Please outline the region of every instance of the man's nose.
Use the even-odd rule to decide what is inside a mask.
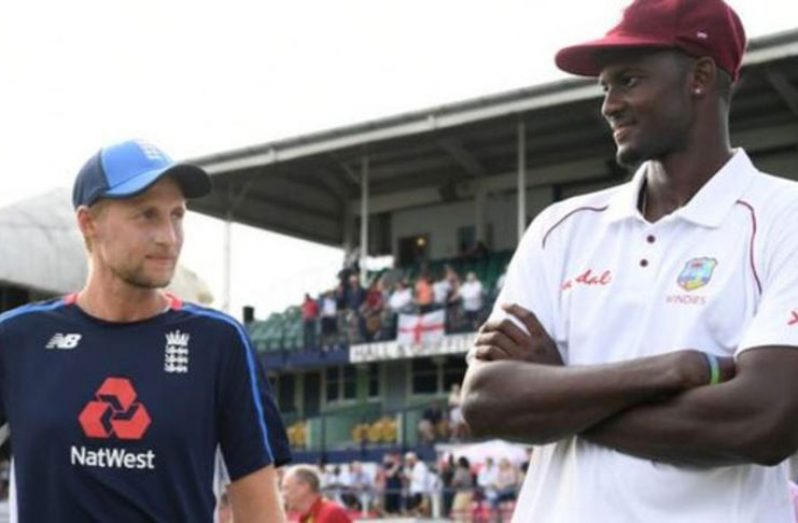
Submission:
[[[605,93],[601,108],[601,112],[605,119],[611,122],[622,111],[624,102],[622,98],[616,90],[612,88],[608,88]]]

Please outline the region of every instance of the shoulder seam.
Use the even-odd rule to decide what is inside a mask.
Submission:
[[[54,310],[65,305],[65,302],[62,298],[57,301],[46,305],[40,304],[28,304],[5,312],[0,315],[0,324],[4,323],[4,322],[23,315],[38,312],[42,312]]]
[[[581,206],[571,210],[563,216],[550,227],[548,229],[543,236],[541,243],[541,248],[545,249],[547,238],[548,240],[549,235],[567,219],[580,211],[604,212],[608,209],[609,205],[605,205],[601,207],[585,206]]]

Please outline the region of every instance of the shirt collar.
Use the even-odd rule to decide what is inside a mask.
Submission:
[[[721,225],[725,216],[750,185],[757,171],[745,151],[737,148],[733,155],[719,171],[713,175],[685,206],[674,211],[673,215],[706,227],[717,227]],[[605,217],[612,222],[630,218],[643,219],[638,207],[638,200],[641,188],[645,178],[648,162],[645,162],[635,173],[631,181],[619,187],[615,195],[610,199],[608,212]]]

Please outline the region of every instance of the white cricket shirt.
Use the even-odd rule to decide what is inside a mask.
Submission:
[[[743,150],[739,150],[686,205],[652,224],[644,220],[636,206],[646,167],[641,167],[628,184],[551,205],[532,222],[511,262],[494,316],[502,315],[498,304],[515,302],[533,311],[557,343],[566,364],[584,365],[616,362],[690,347],[728,357],[752,347],[767,345],[798,346],[798,184],[758,172]],[[514,514],[514,522],[770,522],[793,521],[785,463],[772,468],[753,465],[700,469],[635,458],[575,437],[536,449]]]

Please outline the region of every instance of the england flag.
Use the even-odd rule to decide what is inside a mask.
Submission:
[[[397,341],[399,345],[432,345],[443,340],[445,333],[445,311],[442,309],[421,315],[403,314],[399,314]]]

